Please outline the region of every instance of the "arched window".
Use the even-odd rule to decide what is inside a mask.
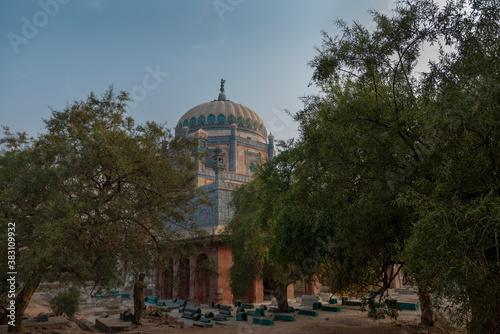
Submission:
[[[243,126],[244,125],[244,121],[243,116],[242,118],[241,116],[237,118],[237,123],[239,126]]]
[[[251,119],[249,118],[248,118],[245,123],[245,124],[249,129],[251,127],[252,123]]]
[[[200,116],[198,119],[198,123],[200,124],[204,124],[205,122],[205,117],[204,116]]]
[[[207,121],[210,122],[215,122],[215,120],[216,120],[214,115],[212,114],[211,114],[207,117]]]
[[[228,120],[230,124],[236,123],[236,119],[234,115],[233,116],[232,114],[228,116]]]
[[[185,121],[183,123],[184,126],[188,126],[188,121],[186,118]]]
[[[258,128],[258,123],[259,122],[255,121],[253,123],[253,128],[256,129]]]
[[[190,119],[190,126],[195,126],[196,124],[196,119],[197,118],[193,117]]]
[[[226,119],[225,115],[221,114],[217,117],[218,124],[219,123],[223,122],[222,123],[226,121]]]

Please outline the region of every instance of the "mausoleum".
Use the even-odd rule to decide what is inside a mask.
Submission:
[[[273,136],[267,133],[266,126],[257,113],[247,107],[227,99],[224,86],[225,80],[221,80],[220,92],[217,99],[196,106],[187,111],[178,122],[176,131],[177,135],[183,135],[197,142],[196,150],[201,153],[206,153],[206,158],[197,160],[197,183],[207,194],[213,206],[200,207],[195,216],[196,223],[201,228],[206,230],[211,237],[210,245],[201,251],[201,255],[178,261],[173,261],[168,270],[158,275],[158,285],[162,287],[160,294],[163,299],[179,298],[198,303],[213,303],[230,304],[234,297],[245,302],[262,302],[264,295],[262,282],[254,282],[249,288],[245,296],[233,296],[229,285],[229,270],[232,264],[231,249],[222,243],[218,237],[224,227],[230,220],[233,214],[230,205],[232,191],[241,185],[250,181],[257,167],[264,162],[272,159],[275,153]],[[205,259],[211,259],[216,265],[218,275],[208,275],[202,268],[202,264]]]

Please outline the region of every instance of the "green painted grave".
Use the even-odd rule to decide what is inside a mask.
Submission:
[[[341,311],[340,308],[336,307],[328,306],[323,306],[322,309],[324,311],[335,312],[339,312]]]
[[[273,320],[275,321],[277,320],[289,322],[292,321],[296,321],[295,317],[290,315],[276,314]]]
[[[310,310],[306,310],[303,309],[299,310],[298,314],[312,316],[318,316],[318,312]]]
[[[268,326],[274,325],[274,323],[273,321],[269,319],[259,318],[253,318],[253,319],[252,323],[261,325]]]

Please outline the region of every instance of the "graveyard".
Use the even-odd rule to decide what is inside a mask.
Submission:
[[[399,301],[402,309],[397,320],[385,319],[374,321],[367,316],[367,312],[360,311],[361,300],[357,298],[323,294],[316,295],[305,295],[291,299],[286,313],[277,313],[275,300],[266,300],[262,303],[253,304],[236,301],[231,305],[210,305],[197,304],[180,299],[160,300],[155,296],[146,296],[146,308],[141,319],[142,326],[132,325],[133,299],[128,291],[112,291],[109,295],[99,294],[80,299],[80,309],[72,320],[60,316],[56,317],[49,316],[47,321],[36,321],[41,312],[50,315],[49,293],[36,292],[25,313],[30,318],[22,321],[28,333],[138,333],[274,333],[303,333],[308,332],[331,333],[337,332],[350,333],[447,333],[444,329],[437,327],[431,330],[419,328],[420,314],[417,296],[411,288],[392,289],[391,296]]]

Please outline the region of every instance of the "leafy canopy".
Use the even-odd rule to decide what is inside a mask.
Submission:
[[[168,257],[174,246],[174,241],[194,231],[189,219],[199,197],[194,178],[195,164],[186,153],[191,144],[183,136],[173,137],[164,126],[151,122],[136,127],[132,118],[125,116],[125,108],[129,97],[123,92],[117,95],[111,87],[100,98],[91,93],[86,100],[74,102],[62,111],[53,110],[51,118],[45,121],[45,132],[34,138],[28,138],[23,134],[12,134],[6,129],[3,154],[0,158],[0,219],[5,227],[9,222],[16,225],[17,266],[19,289],[17,305],[20,310],[28,304],[30,295],[42,280],[65,282],[77,285],[90,280],[100,287],[111,287],[116,285],[127,271],[145,270],[168,265]],[[1,238],[5,241],[6,235],[2,232]]]

